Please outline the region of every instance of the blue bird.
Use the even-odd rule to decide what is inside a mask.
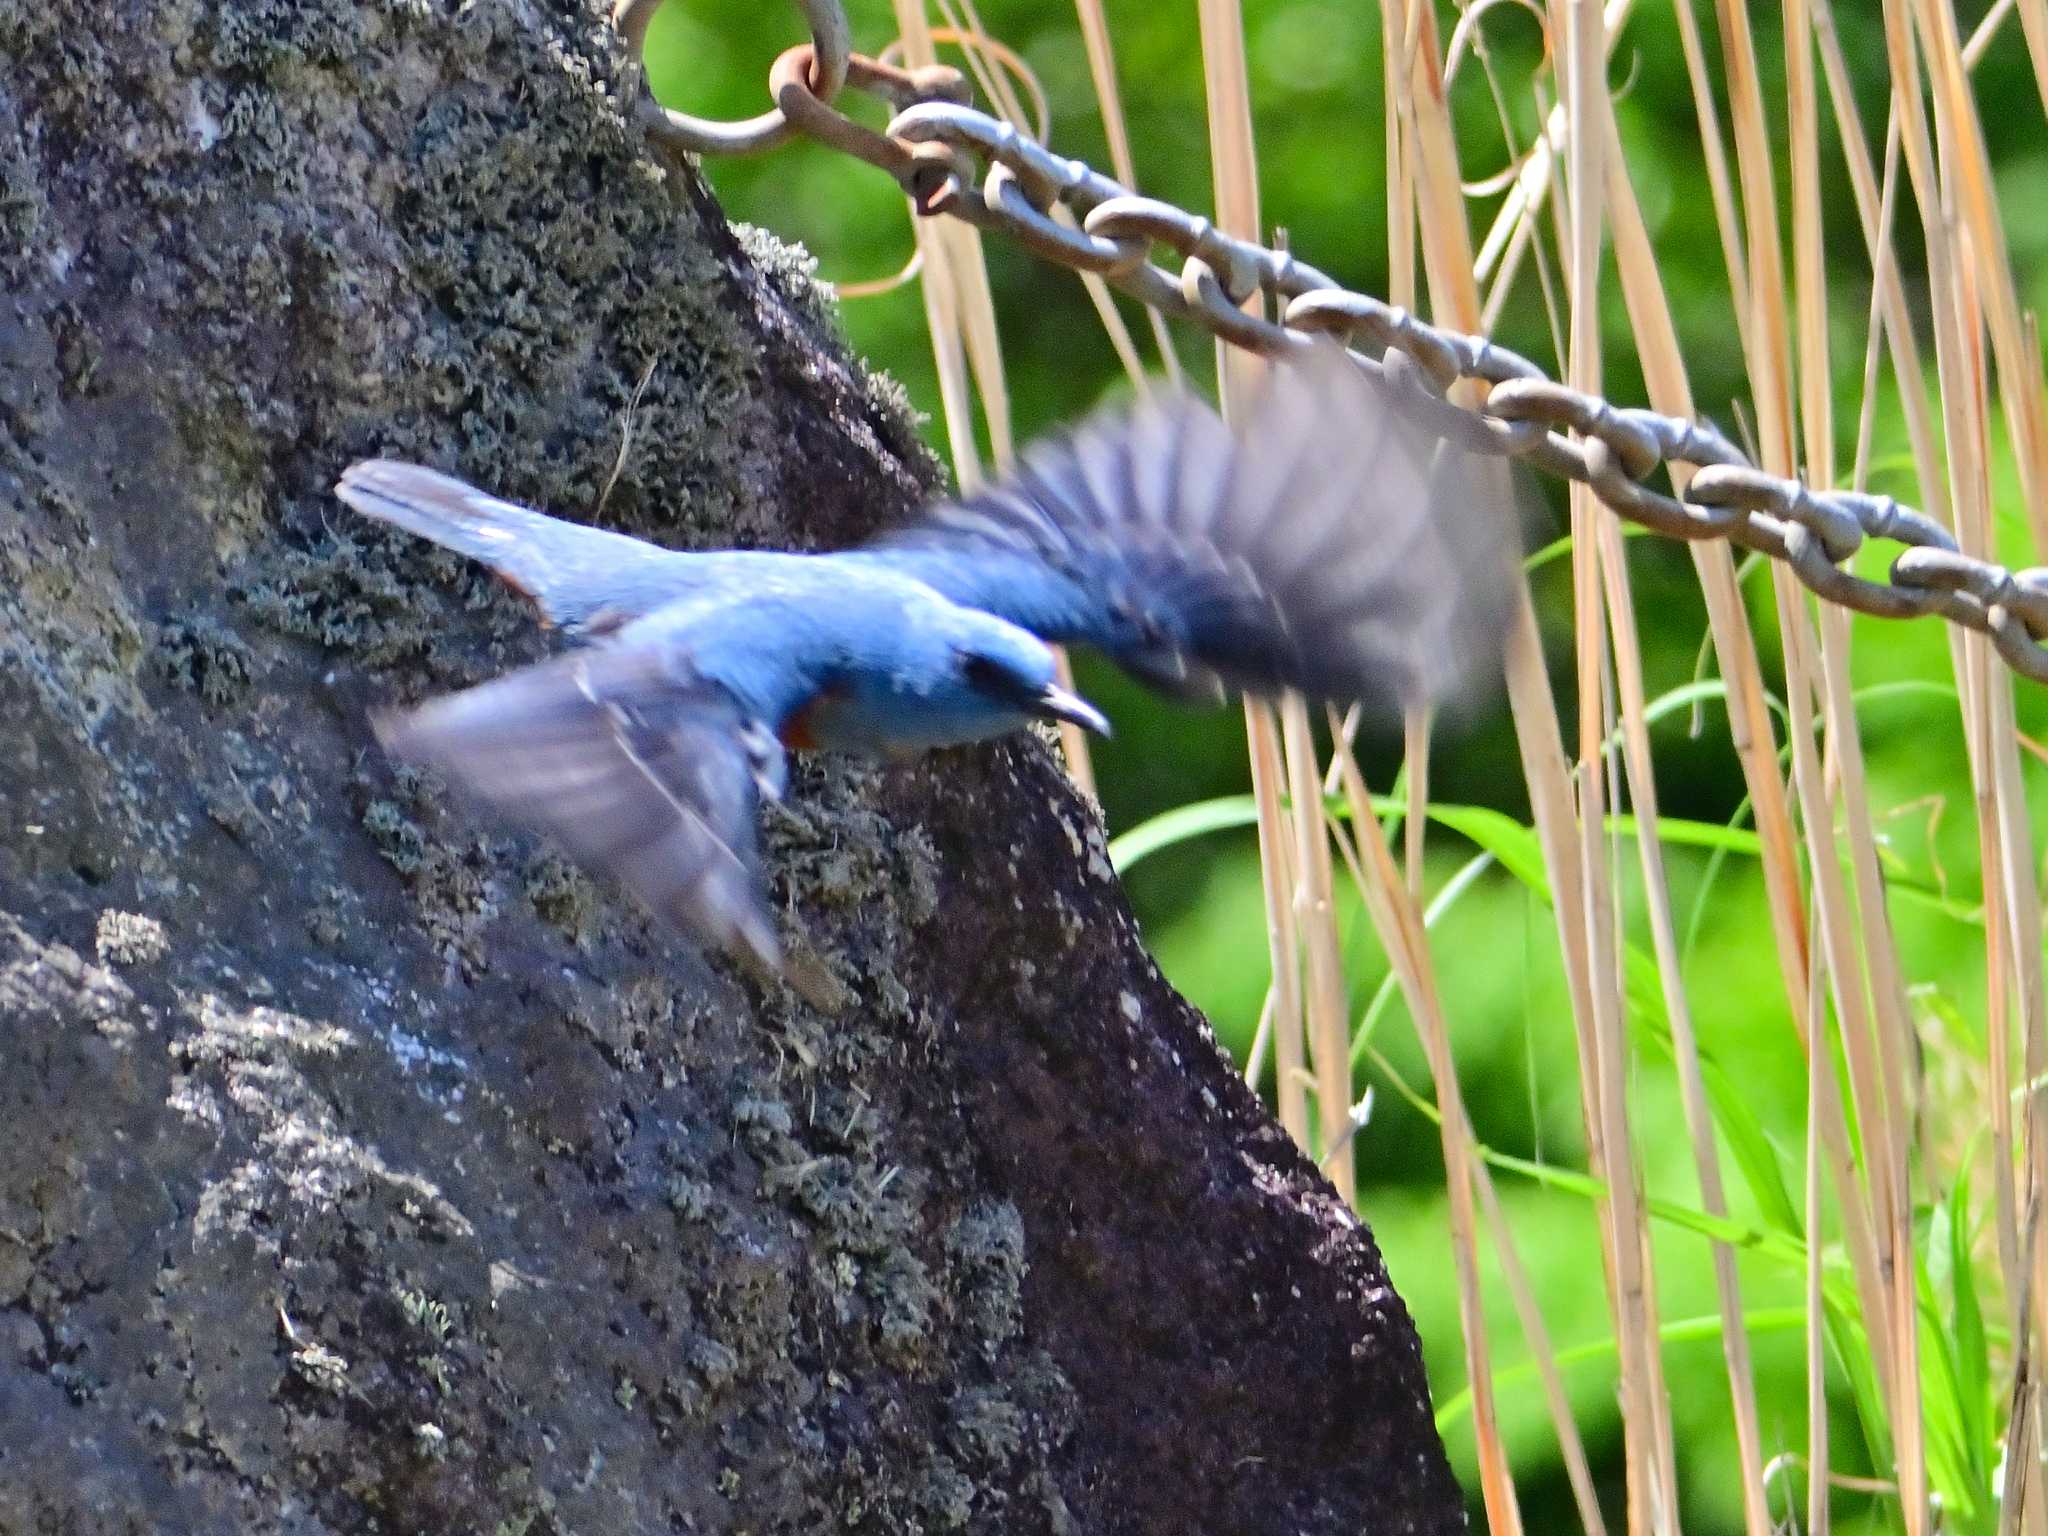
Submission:
[[[1035,721],[1064,721],[1107,735],[1110,724],[1095,707],[1058,684],[1051,642],[1092,644],[1144,681],[1183,699],[1219,701],[1232,689],[1268,695],[1289,687],[1390,721],[1407,706],[1457,702],[1497,675],[1521,540],[1501,465],[1435,433],[1405,398],[1330,344],[1275,372],[1241,437],[1195,397],[1178,394],[1111,411],[1027,450],[1013,476],[975,495],[930,506],[917,521],[861,549],[828,553],[680,552],[528,510],[419,465],[368,459],[348,468],[335,492],[349,507],[483,562],[558,627],[590,643],[566,655],[372,723],[392,756],[433,766],[511,817],[552,834],[580,861],[613,874],[659,915],[775,974],[781,955],[762,889],[756,825],[759,797],[781,795],[787,747],[894,755],[1003,735]]]

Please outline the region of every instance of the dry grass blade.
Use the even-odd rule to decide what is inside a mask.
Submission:
[[[1019,56],[990,37],[972,0],[951,0],[936,0],[951,25],[934,35],[960,44],[983,96],[996,107],[998,114],[1042,143],[1048,142],[1049,110],[1042,87]],[[1129,378],[1141,391],[1148,385],[1143,365],[1106,282],[1096,273],[1084,271],[1077,273]],[[1077,779],[1093,792],[1085,736],[1075,727],[1061,726],[1062,739]],[[1037,112],[1027,115],[1013,87],[1012,78],[1021,78],[1032,91]],[[1055,206],[1054,218],[1072,227],[1072,213],[1062,204]],[[1164,336],[1164,318],[1150,311],[1156,334]],[[1169,360],[1169,374],[1178,377],[1177,361]],[[1064,683],[1072,682],[1062,661]],[[1125,170],[1126,185],[1135,183]]]
[[[1473,330],[1482,320],[1470,240],[1458,191],[1454,142],[1439,74],[1433,20],[1426,7],[1418,7],[1412,21],[1406,5],[1388,4],[1385,9],[1390,82],[1397,95],[1397,117],[1410,161],[1405,176],[1418,197],[1418,222],[1434,317],[1445,323]],[[1518,744],[1552,890],[1565,972],[1576,1019],[1588,1019],[1592,983],[1578,847],[1571,832],[1572,806],[1562,741],[1532,609],[1523,591],[1512,627],[1505,667]],[[1519,1529],[1519,1511],[1488,1394],[1485,1417],[1474,1414],[1488,1524],[1495,1536]],[[1474,1349],[1475,1306],[1461,1307],[1469,1359]],[[1409,215],[1404,207],[1392,221],[1397,253]],[[1471,1235],[1459,1229],[1452,1236],[1460,1258]],[[1412,30],[1418,40],[1411,52],[1402,49]],[[1561,1441],[1569,1435],[1569,1419],[1560,1422]]]
[[[1475,264],[1475,278],[1492,288],[1484,310],[1484,328],[1490,335],[1509,296],[1523,256],[1541,248],[1534,238],[1540,216],[1548,202],[1558,157],[1566,138],[1565,108],[1561,102],[1545,111],[1542,131],[1526,156],[1482,243]],[[1611,55],[1633,10],[1634,0],[1610,0],[1602,18]],[[1560,358],[1566,350],[1560,338],[1556,344]]]
[[[1945,150],[1944,190],[1969,235],[1967,251],[1996,360],[2001,401],[2018,469],[2020,505],[2028,517],[2036,556],[2048,555],[2048,420],[2039,351],[2030,351],[1981,123],[1971,91],[1953,8],[1930,0],[1914,0],[1914,16],[1927,61],[1932,105]]]
[[[1307,986],[1304,999],[1304,1019],[1317,1096],[1320,1139],[1316,1144],[1329,1177],[1347,1204],[1356,1205],[1355,1155],[1348,1141],[1351,1100],[1349,1021],[1333,889],[1333,876],[1313,734],[1306,705],[1299,696],[1288,695],[1280,707],[1294,827],[1296,926],[1307,953]]]
[[[1819,45],[1838,132],[1871,259],[1875,287],[1881,303],[1887,343],[1899,389],[1910,449],[1919,476],[1921,503],[1939,521],[1952,522],[1931,413],[1927,405],[1919,345],[1892,241],[1892,220],[1867,143],[1833,15],[1832,0],[1809,0],[1815,37]],[[1891,163],[1900,134],[1896,102],[1887,129],[1887,165]]]
[[[1922,212],[1931,292],[1946,300],[1933,306],[1955,531],[1964,550],[1982,553],[1992,545],[1987,384],[1980,341],[1989,325],[2011,425],[2017,385],[2000,332],[2014,323],[2004,304],[2012,279],[1998,242],[1999,270],[1989,274],[1990,311],[1980,309],[1979,275],[1984,273],[1981,140],[1959,57],[1949,56],[1954,34],[1923,14],[1921,35],[1936,52],[1932,134],[1922,97],[1915,34],[1900,0],[1886,0],[1886,39],[1910,180]],[[2035,1062],[2048,1059],[2043,1033],[2039,898],[2031,862],[2031,840],[2020,782],[2011,685],[1980,638],[1960,635],[1952,640],[1962,694],[1986,899],[1987,1024],[1995,1072],[2017,1006],[2028,1076],[2019,1207],[2031,1211],[2043,1186],[2048,1140]],[[2005,1239],[2009,1297],[2031,1296],[2034,1314],[2015,1318],[2015,1337],[2040,1337],[2044,1252],[2034,1232],[2026,1243]],[[2014,1415],[2039,1414],[2039,1378],[2022,1355],[2013,1366],[2023,1402]],[[2022,429],[2014,428],[2023,486],[2028,483]],[[2038,1496],[2027,1503],[2027,1529],[2043,1521]],[[1960,205],[1967,215],[1960,225],[1948,212]]]
[[[1405,155],[1403,174],[1417,199],[1415,222],[1429,285],[1430,309],[1436,320],[1468,330],[1479,327],[1481,313],[1470,238],[1461,197],[1454,136],[1438,63],[1441,51],[1430,7],[1388,3],[1384,8],[1388,68]],[[1570,830],[1572,805],[1563,747],[1534,618],[1525,589],[1517,605],[1505,666],[1518,745],[1554,897],[1554,908],[1575,1019],[1590,1017],[1592,975],[1578,850]],[[1519,1507],[1488,1399],[1489,1413],[1474,1420],[1484,1497],[1493,1536],[1519,1531]],[[1410,215],[1404,206],[1390,222],[1397,262]],[[1452,1235],[1459,1250],[1473,1235],[1459,1228]],[[1474,1315],[1465,1308],[1465,1327],[1473,1327]],[[1559,1423],[1561,1440],[1569,1434],[1567,1421]]]
[[[1879,1066],[1884,1141],[1865,1143],[1866,1161],[1885,1159],[1891,1248],[1901,1261],[1894,1277],[1891,1323],[1902,1385],[1895,1394],[1893,1428],[1897,1479],[1909,1529],[1915,1529],[1929,1505],[1924,1441],[1920,1423],[1918,1318],[1911,1262],[1913,1209],[1908,1162],[1917,1085],[1909,1089],[1907,1075],[1917,1056],[1895,937],[1887,912],[1848,667],[1849,625],[1847,613],[1829,606],[1821,613],[1820,646],[1824,719],[1854,882],[1855,909],[1845,916],[1860,927],[1859,952],[1870,999],[1871,1050]],[[1810,15],[1804,0],[1788,0],[1785,15],[1795,281],[1801,416],[1808,483],[1834,486],[1833,429],[1817,94]]]
[[[1601,544],[1594,532],[1608,515],[1584,486],[1571,488],[1574,606],[1578,661],[1579,747],[1575,769],[1582,892],[1589,952],[1590,1005],[1579,1028],[1581,1089],[1592,1172],[1606,1187],[1602,1232],[1620,1363],[1630,1531],[1637,1533],[1676,1530],[1677,1494],[1668,1400],[1658,1344],[1657,1303],[1628,1106],[1628,1054],[1621,983],[1622,934],[1602,838],[1607,806],[1605,744],[1610,736]],[[1609,140],[1603,16],[1596,0],[1571,0],[1553,7],[1554,27],[1565,43],[1560,58],[1566,115],[1568,220],[1561,234],[1569,300],[1567,382],[1592,394],[1602,387],[1598,292],[1603,244],[1605,161]]]
[[[1866,1161],[1886,1158],[1891,1250],[1900,1260],[1893,1282],[1891,1347],[1900,1376],[1893,1426],[1897,1481],[1911,1530],[1916,1517],[1910,1512],[1930,1507],[1920,1408],[1919,1323],[1912,1268],[1914,1199],[1910,1187],[1911,1137],[1918,1098],[1918,1050],[1906,995],[1904,972],[1886,902],[1849,666],[1850,624],[1847,612],[1824,606],[1820,615],[1820,653],[1824,715],[1840,819],[1839,845],[1847,845],[1855,897],[1848,911],[1870,1003],[1871,1050],[1878,1066],[1884,1142],[1865,1144]],[[1824,295],[1809,295],[1803,278],[1799,290],[1802,334],[1822,350],[1817,359],[1802,341],[1801,376],[1818,379],[1807,393],[1826,396]],[[1808,451],[1817,483],[1832,483],[1822,434],[1830,431],[1826,411],[1808,398]],[[1815,427],[1811,413],[1817,409],[1822,421]]]
[[[1405,30],[1402,24],[1406,0],[1382,0],[1383,125],[1390,302],[1412,310],[1417,305],[1416,240],[1416,206],[1411,175],[1412,151],[1407,125],[1414,117],[1409,98],[1407,60],[1400,44]]]
[[[1888,1076],[1866,989],[1858,924],[1841,875],[1827,783],[1813,740],[1813,704],[1821,666],[1805,600],[1797,585],[1776,569],[1771,575],[1785,657],[1794,783],[1803,809],[1821,951],[1825,957],[1842,1048],[1848,1064],[1861,1146],[1863,1188],[1846,1178],[1840,1192],[1845,1204],[1866,1208],[1875,1264],[1860,1262],[1867,1330],[1884,1381],[1897,1452],[1906,1466],[1901,1488],[1908,1532],[1924,1531],[1927,1515],[1917,1426],[1920,1408],[1909,1196],[1903,1185],[1903,1107],[1884,1089]],[[1785,289],[1768,131],[1747,8],[1743,0],[1719,0],[1720,22],[1747,235],[1747,274],[1752,302],[1741,324],[1764,465],[1786,475],[1797,468],[1791,383],[1792,361],[1780,295]],[[1861,1228],[1845,1210],[1852,1236]],[[1870,837],[1868,825],[1850,835]]]
[[[1776,950],[1795,1019],[1808,1017],[1809,966],[1797,855],[1784,784],[1778,769],[1755,644],[1729,553],[1718,545],[1694,545],[1692,549],[1728,694],[1732,738],[1748,784],[1763,851],[1763,866]],[[1641,214],[1620,162],[1618,143],[1610,142],[1615,157],[1610,161],[1609,189],[1617,263],[1652,401],[1662,410],[1690,416],[1692,405],[1676,334]],[[1810,1051],[1816,1109],[1812,1131],[1839,1183],[1854,1183],[1854,1166],[1827,1050]],[[1883,1293],[1872,1244],[1854,1239],[1868,1230],[1859,1203],[1850,1220],[1850,1248],[1872,1309]],[[1757,1427],[1744,1424],[1746,1363],[1731,1355],[1728,1362],[1738,1421],[1738,1445],[1747,1477],[1758,1477],[1748,1447]],[[1821,1407],[1812,1432],[1825,1435],[1825,1378],[1817,1374],[1810,1386]],[[1760,1486],[1744,1488],[1746,1518],[1754,1525],[1762,1492]],[[1815,1333],[1813,1370],[1824,1368],[1820,1334]],[[1681,1046],[1681,1060],[1696,1063],[1695,1051]],[[1818,1500],[1825,1502],[1825,1481],[1816,1483]],[[1724,1312],[1730,1291],[1724,1280],[1721,1290]],[[1818,1195],[1808,1202],[1817,1222]]]
[[[1268,1006],[1276,1086],[1276,1107],[1282,1127],[1305,1151],[1312,1148],[1304,1084],[1303,1012],[1293,891],[1291,839],[1285,803],[1287,776],[1282,757],[1279,729],[1270,705],[1247,699],[1245,709],[1251,781],[1257,812],[1262,886],[1272,980]]]
[[[1606,1525],[1582,1441],[1567,1397],[1553,1346],[1511,1232],[1489,1169],[1475,1158],[1471,1167],[1495,1244],[1495,1251],[1538,1373],[1582,1527],[1583,1536],[1606,1536]],[[1468,1143],[1474,1139],[1468,1122],[1462,1130]]]
[[[1450,1226],[1475,1433],[1479,1451],[1482,1498],[1492,1536],[1518,1536],[1522,1529],[1519,1505],[1504,1449],[1499,1442],[1492,1378],[1491,1348],[1478,1281],[1476,1226],[1472,1201],[1473,1178],[1477,1167],[1470,1124],[1461,1094],[1421,912],[1401,877],[1354,760],[1342,752],[1343,779],[1358,850],[1359,887],[1421,1039],[1435,1084],[1450,1211]],[[1552,1403],[1563,1428],[1571,1426],[1560,1388]],[[1495,1218],[1504,1253],[1510,1249],[1506,1227]]]
[[[1749,314],[1748,276],[1742,254],[1742,228],[1736,212],[1713,81],[1691,3],[1673,7],[1699,125],[1699,141],[1705,160],[1709,188],[1721,241],[1733,308],[1738,317]]]
[[[1695,544],[1692,549],[1727,690],[1732,739],[1748,785],[1763,852],[1763,866],[1776,952],[1796,1018],[1804,1017],[1808,980],[1807,930],[1802,915],[1797,856],[1784,786],[1778,769],[1755,645],[1729,553],[1721,546]],[[1611,140],[1608,188],[1617,264],[1652,400],[1663,410],[1691,414],[1691,398],[1673,324],[1641,214],[1620,159],[1618,142]],[[1838,1179],[1853,1177],[1853,1164],[1826,1051],[1811,1052],[1823,1113],[1814,1121]],[[1738,1450],[1751,1477],[1746,1440],[1757,1431],[1744,1428],[1746,1362],[1731,1354],[1727,1361],[1737,1414]],[[1880,1291],[1868,1242],[1851,1247],[1866,1260],[1862,1267],[1874,1298]],[[1696,1069],[1696,1050],[1680,1045],[1682,1074]],[[1746,1520],[1756,1519],[1750,1487],[1744,1487]],[[1724,1312],[1731,1292],[1717,1271]],[[1814,1388],[1824,1402],[1824,1382],[1817,1379]]]
[[[1989,333],[2019,476],[2019,498],[2032,520],[2037,550],[2041,548],[2048,507],[2041,506],[2044,429],[2037,337],[2017,313],[2014,281],[1990,182],[1988,158],[1952,18],[1922,5],[1915,10],[1935,89],[1930,99],[1941,156],[1943,208],[1959,207],[1964,215],[1962,248],[1954,253],[1956,271],[1971,280],[1955,283],[1954,365],[1944,357],[1942,370],[1958,539],[1966,552],[1994,552],[1987,383],[1979,339]],[[1996,880],[2005,922],[1986,941],[2003,943],[2024,1051],[2027,1080],[2022,1202],[2031,1211],[2048,1182],[2048,1105],[2041,1086],[2048,1068],[2048,1004],[2044,1004],[2040,897],[2032,861],[2030,825],[2020,770],[2011,679],[1993,662],[1981,640],[1964,648],[1980,688],[1979,773],[1990,791],[1979,796],[1980,845],[1987,888]],[[2037,1237],[2024,1248],[2032,1268],[2027,1289],[2034,1302],[2033,1337],[2048,1334],[2048,1246]],[[2002,1033],[2009,1027],[2003,1011],[1988,1022]]]
[[[1657,798],[1647,723],[1642,662],[1618,521],[1604,511],[1599,514],[1600,563],[1605,580],[1622,717],[1624,757],[1630,800],[1639,826],[1637,845],[1656,961],[1670,1027],[1687,1128],[1692,1144],[1703,1210],[1717,1219],[1728,1215],[1711,1112],[1681,962],[1658,826]],[[1734,1408],[1746,1530],[1753,1536],[1768,1536],[1772,1526],[1764,1499],[1761,1445],[1753,1371],[1734,1251],[1727,1243],[1714,1242],[1712,1252],[1724,1358]]]
[[[1292,849],[1284,800],[1288,778],[1276,716],[1267,705],[1248,699],[1245,708],[1253,790],[1258,812],[1262,880],[1274,990],[1274,1050],[1278,1103],[1282,1124],[1300,1145],[1312,1151],[1303,1081],[1304,1058]],[[1217,226],[1241,238],[1255,239],[1260,232],[1257,173],[1240,17],[1234,0],[1203,0],[1200,16]],[[1226,417],[1241,420],[1262,374],[1263,360],[1217,342],[1219,396]]]
[[[1099,0],[1076,0],[1076,9],[1089,62],[1092,85],[1102,114],[1114,172],[1122,184],[1136,191],[1138,184],[1117,80],[1109,28]],[[1163,314],[1148,307],[1146,314],[1160,361],[1170,381],[1177,386],[1181,383],[1181,367]],[[1099,311],[1108,300],[1107,286],[1098,282],[1090,286],[1091,299],[1099,286],[1104,297],[1096,303]]]
[[[1804,1205],[1807,1245],[1805,1300],[1806,1314],[1805,1334],[1808,1426],[1807,1457],[1809,1480],[1807,1512],[1809,1536],[1827,1536],[1830,1527],[1827,1368],[1828,1355],[1827,1318],[1824,1303],[1824,1251],[1825,1211],[1823,1201],[1825,1147],[1821,1128],[1827,1125],[1834,1066],[1827,1053],[1809,1050]],[[1825,1029],[1824,996],[1816,970],[1806,1006],[1806,1034],[1809,1039],[1821,1039]]]
[[[2018,8],[2024,36],[2037,86],[2044,108],[2048,108],[2048,0],[2019,0]]]

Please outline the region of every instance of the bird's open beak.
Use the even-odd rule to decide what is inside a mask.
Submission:
[[[1102,713],[1080,696],[1055,684],[1048,684],[1036,697],[1031,706],[1032,713],[1039,718],[1070,723],[1105,737],[1113,736],[1110,722]]]

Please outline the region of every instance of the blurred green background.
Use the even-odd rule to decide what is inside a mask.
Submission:
[[[1893,907],[1929,1061],[1929,1135],[1969,1135],[1984,1041],[1976,844],[1946,640],[1939,625],[1857,621],[1855,667],[1878,822],[1899,886],[1949,894],[1949,904],[1902,895]],[[1264,218],[1307,260],[1365,292],[1387,292],[1379,14],[1360,0],[1245,0]],[[1498,867],[1476,882],[1434,931],[1464,1093],[1482,1141],[1522,1157],[1583,1168],[1584,1148],[1572,1028],[1549,911]],[[1675,20],[1662,4],[1639,7],[1612,58],[1622,134],[1702,409],[1735,435],[1751,413]],[[1794,1192],[1802,1176],[1804,1065],[1785,1005],[1754,860],[1670,850],[1691,1002],[1706,1053],[1748,1096]],[[1129,871],[1130,894],[1160,964],[1242,1054],[1269,981],[1255,845],[1240,831],[1175,845]],[[705,171],[730,215],[809,248],[825,281],[860,281],[894,272],[913,248],[902,195],[880,172],[801,141],[761,157],[707,161]],[[1376,1110],[1358,1141],[1361,1202],[1421,1331],[1440,1409],[1464,1383],[1436,1128],[1375,1069]],[[1618,1516],[1619,1418],[1596,1227],[1585,1200],[1502,1175],[1502,1192],[1557,1346],[1586,1351],[1567,1377],[1610,1512]],[[1115,356],[1077,279],[992,236],[986,244],[1020,440],[1125,388]],[[1193,1],[1111,0],[1107,8],[1141,190],[1202,212],[1212,205],[1199,38]],[[1247,789],[1240,716],[1166,708],[1105,668],[1083,662],[1082,685],[1119,723],[1116,740],[1095,744],[1101,796],[1113,835],[1176,807]],[[769,61],[805,35],[793,7],[748,0],[671,0],[649,36],[655,90],[668,105],[724,118],[762,111]],[[1988,122],[2023,305],[2048,300],[2048,138],[2016,28],[2008,28],[1978,70],[1979,100],[2024,104]],[[1717,1335],[1703,1328],[1666,1348],[1689,1530],[1739,1529],[1738,1467]],[[1053,147],[1107,171],[1110,163],[1076,15],[1067,0],[983,0],[985,26],[1024,57],[1051,99]],[[1869,305],[1868,262],[1832,127],[1823,115],[1839,474],[1852,465]],[[1705,614],[1687,551],[1653,538],[1631,539],[1631,569],[1652,697],[1701,677]],[[1667,716],[1654,735],[1663,814],[1722,826],[1744,824],[1744,786],[1717,702]],[[1805,1447],[1798,1274],[1745,1258],[1767,1457]],[[917,289],[846,302],[842,321],[855,348],[905,385],[945,457],[932,353]],[[1437,750],[1432,795],[1527,818],[1526,796],[1503,710]],[[1531,1530],[1577,1523],[1533,1377],[1504,1376],[1500,1401]],[[1654,1192],[1691,1206],[1698,1197],[1669,1061],[1647,1046],[1636,1064],[1638,1150]],[[1528,11],[1505,5],[1491,12],[1486,39],[1521,144],[1534,138],[1542,40]],[[1711,1318],[1715,1305],[1704,1243],[1668,1226],[1657,1229],[1661,1313],[1668,1323]],[[1467,179],[1488,177],[1510,158],[1484,79],[1469,66],[1452,87]],[[1841,7],[1866,130],[1880,135],[1889,92],[1876,16]],[[1568,561],[1554,560],[1535,576],[1561,709],[1573,712]],[[1895,392],[1887,381],[1878,401],[1870,486],[1918,503]],[[1498,338],[1556,371],[1543,290],[1527,262]],[[1627,404],[1646,399],[1620,294],[1610,282],[1603,297],[1608,395]],[[1362,1009],[1385,970],[1368,924],[1347,890],[1344,923],[1353,1009]],[[1397,1003],[1374,1034],[1396,1072],[1428,1097],[1428,1073]],[[1486,1276],[1497,1369],[1510,1373],[1527,1356],[1497,1274]],[[874,54],[895,35],[887,4],[852,0],[855,47]],[[1774,11],[1757,13],[1768,103],[1782,104],[1782,38]],[[1917,313],[1926,314],[1915,211],[1900,199],[1900,247]],[[1431,890],[1473,855],[1470,843],[1433,829]],[[1838,1468],[1869,1471],[1845,1397],[1834,1417]],[[1745,582],[1763,644],[1776,644],[1768,575],[1753,569]],[[1212,377],[1213,344],[1185,326],[1174,337],[1193,378]],[[2033,564],[2009,487],[2001,503],[2008,559]],[[1460,1416],[1445,1431],[1466,1487],[1476,1492],[1469,1431]],[[2021,731],[2048,726],[2042,690],[2022,684]],[[1839,1517],[1890,1525],[1887,1507],[1846,1494]],[[1639,890],[1634,847],[1615,845],[1619,890]],[[1384,755],[1365,763],[1374,788],[1386,790],[1399,763]],[[1773,1489],[1773,1509],[1804,1493],[1796,1475]],[[1471,213],[1476,241],[1498,200],[1481,199]],[[1879,576],[1890,553],[1870,551],[1857,569]],[[1131,331],[1149,349],[1144,317],[1124,304]],[[848,108],[878,126],[887,114],[869,102]],[[1547,486],[1551,529],[1560,527],[1561,495]],[[1735,1180],[1738,1218],[1760,1219]]]

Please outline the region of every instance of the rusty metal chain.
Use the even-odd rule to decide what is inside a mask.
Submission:
[[[710,123],[643,102],[639,119],[660,142],[696,153],[743,153],[768,148],[800,132],[875,166],[897,180],[921,215],[947,214],[1012,237],[1045,259],[1092,273],[1147,305],[1269,357],[1299,351],[1327,333],[1367,352],[1359,359],[1408,391],[1448,437],[1585,484],[1616,514],[1666,536],[1689,540],[1719,538],[1782,562],[1820,598],[1880,618],[1938,615],[1988,636],[2011,668],[2037,682],[2048,680],[2048,566],[2015,571],[1967,554],[1942,524],[1886,495],[1814,489],[1757,468],[1715,426],[1610,403],[1551,380],[1530,360],[1485,338],[1436,327],[1395,306],[1352,291],[1289,254],[1229,237],[1200,215],[1137,194],[1078,160],[1059,157],[1006,123],[969,106],[965,78],[945,65],[904,71],[852,52],[836,0],[802,0],[815,40],[782,53],[769,73],[775,111],[741,123]],[[899,111],[882,134],[851,121],[830,104],[842,83],[888,100]],[[1862,578],[1844,568],[1870,538],[1903,544],[1884,582]],[[660,0],[620,0],[614,19],[636,49]],[[1694,470],[1681,497],[1644,483],[1660,465]],[[1490,386],[1476,409],[1452,403],[1450,389],[1468,379]],[[1261,293],[1281,319],[1268,321],[1237,307]],[[1151,260],[1158,245],[1182,258],[1178,275]]]

